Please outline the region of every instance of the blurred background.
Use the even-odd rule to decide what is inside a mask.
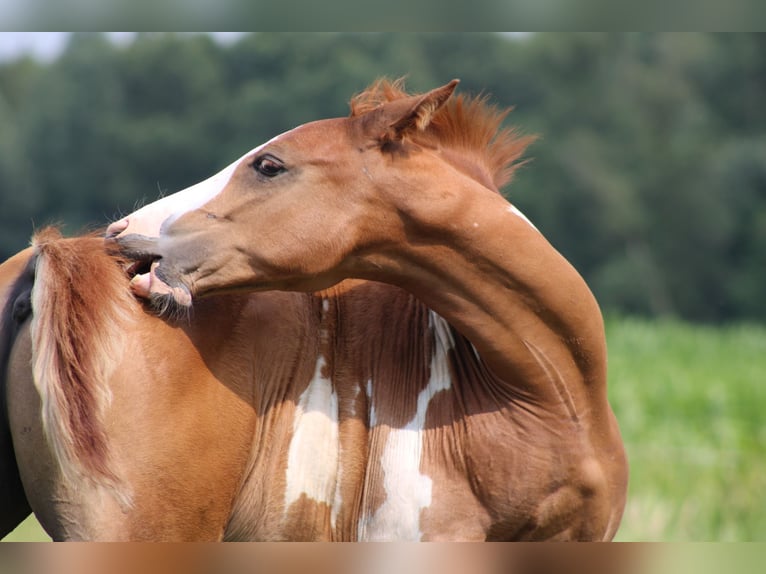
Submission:
[[[0,33],[0,261],[26,246],[34,228],[60,222],[69,234],[105,224],[145,203],[208,177],[254,146],[305,121],[348,114],[347,100],[380,76],[406,77],[409,90],[423,91],[460,77],[460,92],[485,93],[500,107],[514,106],[507,123],[539,138],[504,194],[525,213],[585,277],[605,311],[610,352],[610,396],[622,428],[632,467],[629,503],[618,540],[766,540],[766,430],[762,413],[766,405],[766,100],[766,34],[573,33],[295,34],[260,33],[178,34]]]

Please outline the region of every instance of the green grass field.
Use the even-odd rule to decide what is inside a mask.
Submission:
[[[627,508],[617,540],[628,541],[748,541],[766,540],[766,384],[766,328],[747,325],[718,328],[692,326],[675,322],[654,322],[632,319],[611,319],[606,322],[609,347],[610,397],[620,423],[631,466],[631,478]],[[48,539],[31,518],[6,540],[43,540]]]
[[[719,328],[692,326],[671,322],[650,322],[635,320],[608,320],[610,398],[620,423],[631,466],[628,502],[618,540],[643,541],[749,541],[766,540],[766,418],[766,328],[744,325]]]

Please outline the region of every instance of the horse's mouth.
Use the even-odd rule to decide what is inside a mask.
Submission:
[[[152,264],[156,257],[152,256],[146,256],[137,260],[129,261],[125,266],[125,273],[127,274],[128,278],[132,280],[135,276],[150,273]]]
[[[129,286],[134,295],[141,299],[146,300],[158,315],[169,317],[187,315],[192,303],[191,293],[182,282],[172,279],[165,274],[164,269],[160,268],[161,258],[155,258],[149,261],[142,260],[137,262],[130,267],[135,269],[135,274],[131,277]]]
[[[135,296],[148,302],[158,315],[167,316],[181,316],[186,314],[182,311],[191,307],[192,299],[190,291],[176,275],[168,270],[166,263],[158,252],[158,239],[135,234],[130,234],[125,236],[115,238],[107,237],[106,241],[114,246],[125,261],[124,270],[129,280],[129,286],[131,291]],[[161,268],[160,263],[165,263]]]
[[[126,262],[124,266],[124,270],[129,279],[132,280],[137,276],[146,274],[150,272],[154,261],[161,259],[161,255],[157,254],[157,239],[155,239],[135,234],[131,234],[123,237],[106,237],[107,246],[115,250]]]

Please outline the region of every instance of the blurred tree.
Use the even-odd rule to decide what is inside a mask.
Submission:
[[[46,65],[27,59],[0,64],[0,259],[23,247],[34,225],[61,220],[72,232],[89,223],[101,224],[162,193],[171,193],[210,175],[259,143],[304,121],[347,114],[347,100],[379,76],[406,77],[409,89],[422,91],[458,76],[463,92],[488,93],[499,106],[517,105],[507,121],[542,137],[528,152],[530,159],[504,193],[525,212],[586,277],[605,309],[628,313],[677,316],[706,321],[766,317],[759,295],[766,290],[766,61],[766,38],[756,34],[533,34],[520,37],[496,34],[248,34],[232,44],[220,45],[205,35],[145,33],[121,47],[96,34],[75,34],[61,58]]]
[[[218,150],[225,136],[219,126],[221,115],[230,111],[220,47],[207,36],[198,35],[188,36],[169,34],[143,34],[129,47],[117,55],[115,64],[119,72],[120,93],[116,110],[119,117],[110,134],[111,144],[119,159],[119,172],[115,174],[115,196],[122,199],[119,206],[123,211],[132,211],[135,201],[151,201],[161,194],[171,193],[183,187],[212,175],[227,159]]]
[[[77,228],[87,223],[102,221],[113,212],[116,197],[110,193],[110,184],[115,172],[115,156],[110,136],[117,121],[114,111],[120,100],[120,93],[114,61],[114,47],[101,35],[85,35],[75,34],[72,38],[68,49],[61,59],[41,76],[22,107],[18,111],[21,130],[19,141],[25,148],[24,155],[31,169],[30,178],[45,196],[44,207],[34,215],[44,220],[57,219]]]
[[[0,261],[13,252],[25,246],[34,222],[34,215],[39,214],[44,210],[46,195],[43,188],[34,182],[32,166],[22,139],[24,124],[19,115],[19,110],[24,106],[40,76],[43,72],[40,65],[30,59],[23,59],[0,67]]]

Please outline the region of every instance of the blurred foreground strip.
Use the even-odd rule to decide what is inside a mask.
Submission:
[[[0,550],[0,574],[7,572],[15,574],[129,574],[169,574],[173,572],[188,574],[237,574],[241,572],[277,572],[288,574],[420,574],[431,572],[446,574],[660,574],[654,563],[658,555],[658,547],[646,544],[455,544],[451,543],[413,544],[408,543],[372,544],[251,543],[219,545],[213,544],[109,544],[77,543],[36,545],[4,544]]]
[[[586,544],[522,543],[484,544],[437,543],[427,544],[323,544],[301,543],[185,544],[152,544],[138,543],[116,544],[77,543],[35,545],[11,543],[0,547],[0,574],[133,574],[138,571],[144,574],[234,574],[255,572],[295,574],[422,574],[434,572],[441,574],[715,574],[745,574],[759,571],[766,558],[766,544],[717,544],[713,543],[669,544],[640,543]]]

